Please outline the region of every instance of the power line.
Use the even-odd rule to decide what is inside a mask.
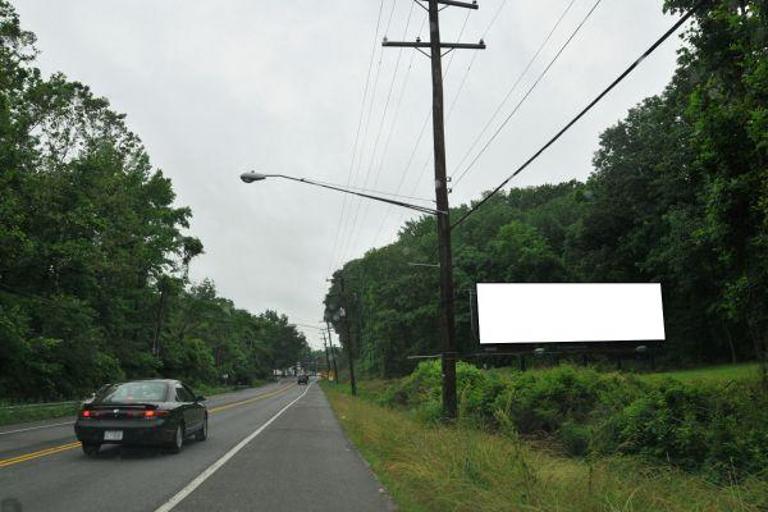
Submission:
[[[431,116],[431,110],[428,110],[418,134],[415,144],[404,169],[395,192],[399,193],[403,186],[409,170],[418,151],[422,139]],[[378,239],[389,216],[391,209],[387,209],[378,228],[372,243],[373,246]],[[467,12],[456,40],[461,40],[468,23],[470,11]],[[443,78],[447,77],[456,54],[452,53],[449,58]],[[498,17],[502,8],[498,8],[493,19],[486,28],[483,37]],[[424,173],[423,168],[414,191],[418,186]],[[505,5],[507,0],[503,0],[501,6]],[[425,164],[425,168],[429,161],[429,157]]]
[[[458,226],[485,204],[488,200],[494,196],[517,175],[521,173],[585,115],[611,91],[638,67],[640,63],[653,53],[657,48],[673,34],[701,7],[709,0],[701,0],[668,30],[606,88],[554,136],[494,189],[455,222],[451,227],[452,229]]]
[[[463,90],[470,72],[479,53],[474,53],[466,69],[452,101],[447,114],[446,123],[450,121],[457,102]],[[430,117],[430,113],[428,111],[416,142],[410,156],[404,172],[396,190],[399,192],[404,182],[407,172],[411,165],[419,147],[420,142]],[[503,0],[497,9],[479,38],[484,40],[490,30],[496,22],[507,3],[507,0]],[[417,190],[424,176],[430,161],[430,156],[428,155],[425,160],[417,180],[412,190],[412,194]],[[374,246],[382,231],[392,209],[388,209],[383,217],[372,244]],[[469,12],[460,31],[457,39],[461,39],[465,29],[468,18]],[[403,223],[408,213],[403,213],[398,221],[398,225]],[[446,77],[453,61],[452,55],[446,68]]]
[[[353,150],[347,180],[348,187],[351,183],[352,174],[356,157],[357,147],[364,114],[372,67],[377,46],[378,34],[383,8],[384,0],[380,0],[380,3],[377,17],[376,26],[366,79],[363,97],[361,103],[360,115],[353,145]],[[332,251],[332,256],[328,272],[329,274],[335,260],[335,256],[341,230],[337,229],[334,243]],[[339,220],[336,225],[341,225],[344,215],[348,198],[344,196]]]
[[[316,329],[323,332],[325,331],[325,328],[315,326],[307,324],[293,322],[289,322],[288,325],[292,325],[294,326],[312,329]]]
[[[454,182],[454,187],[471,170],[480,158],[490,146],[503,129],[519,110],[541,81],[546,75],[575,37],[600,4],[602,0],[597,0],[578,25],[535,81],[518,103],[498,127],[465,169],[461,173]]]
[[[367,138],[370,125],[373,118],[373,113],[375,101],[383,60],[383,49],[379,53],[379,58],[373,85],[373,92],[370,99],[367,118],[364,129],[362,139],[364,142]],[[349,239],[342,236],[342,244],[339,252],[334,261],[342,261],[347,250]],[[382,34],[387,34],[390,28],[396,6],[397,0],[392,0],[392,8],[389,15],[386,27]],[[351,216],[347,214],[342,221],[341,233],[349,232],[351,228],[350,220]],[[363,143],[363,150],[359,153],[358,166],[358,170],[355,174],[357,177],[363,164],[363,156],[365,145]],[[360,199],[353,203],[356,212],[359,211]]]
[[[406,74],[397,103],[395,114],[391,123],[382,155],[379,162],[379,166],[376,173],[373,186],[375,187],[383,170],[391,140],[395,130],[401,109],[402,102],[405,96],[406,87],[411,73],[415,52],[411,52],[410,59]],[[425,24],[427,18],[424,18],[419,28],[420,33]],[[364,220],[369,210],[367,204],[363,214]],[[398,57],[398,61],[403,50],[401,47]],[[411,4],[412,11],[416,3],[413,2]],[[396,193],[400,193],[400,184]],[[375,243],[378,233],[372,242]],[[404,40],[406,35],[404,31],[403,38]],[[409,18],[412,12],[409,14]]]
[[[365,174],[365,178],[363,182],[363,187],[367,186],[371,173],[374,168],[376,154],[381,136],[383,132],[386,119],[400,66],[402,58],[402,48],[398,54],[385,102],[380,123],[371,153],[368,168]],[[355,238],[355,234],[359,216],[362,209],[364,219],[369,206],[366,202],[364,205],[363,201],[358,201],[348,238],[346,246],[348,251],[355,246],[352,242]],[[374,174],[373,188],[378,183],[378,178],[383,166],[383,161],[389,142],[389,136],[388,136],[382,156],[382,164]],[[410,26],[415,3],[411,1],[411,5],[403,32],[404,38]],[[396,111],[393,117],[393,123],[395,122],[398,112]],[[346,250],[343,254],[342,255],[346,254]]]
[[[481,130],[456,166],[456,168],[461,168],[464,163],[490,127],[508,100],[517,88],[530,69],[550,40],[576,1],[577,0],[571,0],[556,21],[538,48],[525,67],[503,98],[491,116]],[[454,186],[459,181],[454,179]],[[473,58],[477,56],[477,54],[473,54]]]
[[[370,189],[350,186],[345,188],[352,191],[361,192],[371,194],[375,194],[397,198],[413,200],[432,203],[434,200],[422,197],[405,195],[373,189]],[[322,181],[314,179],[313,182],[324,185],[337,187],[341,187],[343,186],[335,183]]]
[[[425,118],[418,137],[416,141],[416,146],[413,151],[415,151],[424,134],[424,131],[426,127],[430,112],[427,112],[427,116]],[[407,173],[408,167],[410,167],[410,162],[404,171],[397,189],[397,193],[399,193],[401,188],[402,184],[404,178]],[[464,19],[464,20],[459,37],[460,39],[463,33],[469,19],[469,11]],[[422,21],[418,31],[420,33],[426,23],[427,18],[425,17]],[[453,62],[454,55],[451,55],[448,65],[446,69],[446,74],[450,68],[451,62]],[[351,242],[354,231],[350,235],[350,242],[349,247],[354,249],[354,244]],[[372,245],[376,243],[376,238],[378,238],[378,232],[375,237]],[[369,207],[366,205],[364,213],[367,213]],[[388,210],[382,218],[386,218],[386,217],[389,212]],[[414,0],[411,5],[416,5],[416,0]],[[413,60],[413,54],[411,57],[411,63]],[[402,53],[403,49],[400,49],[400,53]],[[404,32],[403,39],[405,39],[405,34]],[[392,127],[394,130],[394,123]],[[383,165],[383,159],[382,161],[382,167]]]
[[[353,174],[358,175],[362,166],[363,159],[363,155],[365,148],[365,142],[367,138],[370,125],[373,116],[373,112],[378,85],[381,74],[381,70],[383,59],[383,51],[380,51],[379,58],[373,83],[373,87],[363,131],[362,140],[363,140],[362,149],[359,153],[357,168],[359,170]],[[392,0],[392,8],[389,15],[387,25],[384,30],[384,34],[388,33],[390,27],[396,4],[396,0]],[[348,215],[343,218],[341,233],[348,231],[349,222]],[[348,240],[342,237],[342,244],[340,254],[337,258],[342,259]],[[359,210],[359,200],[354,204]],[[374,40],[374,45],[377,43]]]

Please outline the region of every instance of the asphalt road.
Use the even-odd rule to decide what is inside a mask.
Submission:
[[[209,401],[209,438],[206,442],[187,441],[181,453],[174,456],[155,449],[105,446],[96,458],[85,457],[75,440],[70,419],[0,427],[0,511],[12,510],[17,502],[23,511],[75,511],[106,510],[127,511],[208,510],[245,511],[308,511],[357,512],[394,510],[393,505],[362,459],[347,441],[319,385],[299,386],[292,380],[214,397]]]

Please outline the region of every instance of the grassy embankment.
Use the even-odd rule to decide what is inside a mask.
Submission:
[[[79,404],[76,403],[72,404],[55,404],[48,406],[43,405],[25,406],[18,406],[8,407],[0,403],[0,426],[14,424],[37,421],[46,419],[68,417],[76,414]]]
[[[510,431],[502,432],[464,425],[448,427],[425,421],[417,411],[377,405],[389,385],[380,381],[361,383],[361,399],[346,394],[346,386],[323,385],[345,430],[404,511],[472,510],[655,511],[759,511],[768,508],[768,483],[763,479],[748,476],[737,483],[721,482],[718,486],[701,474],[688,472],[663,464],[651,463],[633,455],[601,455],[590,453],[583,457],[567,457],[555,446],[522,438]],[[667,377],[686,382],[708,381],[712,382],[750,379],[753,367],[739,366],[668,374],[664,376],[649,375],[642,377],[651,381]]]

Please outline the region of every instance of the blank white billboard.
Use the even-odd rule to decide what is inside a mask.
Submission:
[[[480,344],[574,342],[641,341],[665,340],[661,287],[659,283],[586,283],[477,283],[478,316]]]

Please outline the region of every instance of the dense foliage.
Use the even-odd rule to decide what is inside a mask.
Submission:
[[[461,353],[474,352],[469,293],[477,282],[662,282],[667,328],[666,358],[675,363],[765,358],[768,344],[768,14],[764,1],[716,0],[697,10],[693,26],[686,32],[675,75],[663,94],[649,98],[629,111],[625,119],[603,132],[594,161],[594,171],[585,184],[577,181],[508,191],[493,198],[453,232],[458,340]],[[326,299],[326,315],[341,334],[342,342],[352,344],[363,371],[382,376],[403,375],[414,367],[406,356],[437,352],[440,348],[437,329],[438,271],[408,264],[436,262],[435,219],[423,218],[403,227],[396,242],[348,263],[338,271]],[[694,0],[668,0],[665,8],[678,12],[694,5]],[[466,205],[453,210],[453,219],[468,209]],[[347,284],[343,294],[340,285],[342,276]],[[348,316],[337,315],[343,304]]]
[[[595,370],[564,365],[546,370],[523,372],[488,372],[462,362],[457,366],[458,388],[462,419],[503,433],[555,440],[568,454],[580,456],[591,454],[635,454],[652,460],[706,473],[712,479],[726,482],[751,475],[764,477],[768,462],[768,398],[754,379],[706,384],[699,382],[685,383],[671,378],[648,381],[624,374],[599,372]],[[441,415],[440,383],[441,373],[439,361],[421,363],[411,375],[393,383],[377,393],[378,400],[386,404],[411,409],[424,419],[437,421]]]
[[[282,316],[270,311],[256,317],[217,295],[212,282],[190,285],[187,275],[189,261],[204,250],[201,241],[185,233],[192,211],[174,205],[175,196],[169,179],[152,167],[140,139],[126,128],[124,116],[111,110],[107,100],[94,96],[88,87],[58,74],[45,78],[35,66],[35,35],[22,29],[14,9],[6,0],[0,0],[0,397],[33,398],[69,397],[86,393],[102,383],[122,378],[160,375],[177,376],[203,383],[220,382],[224,374],[229,382],[246,382],[297,362],[307,349],[305,338]]]

